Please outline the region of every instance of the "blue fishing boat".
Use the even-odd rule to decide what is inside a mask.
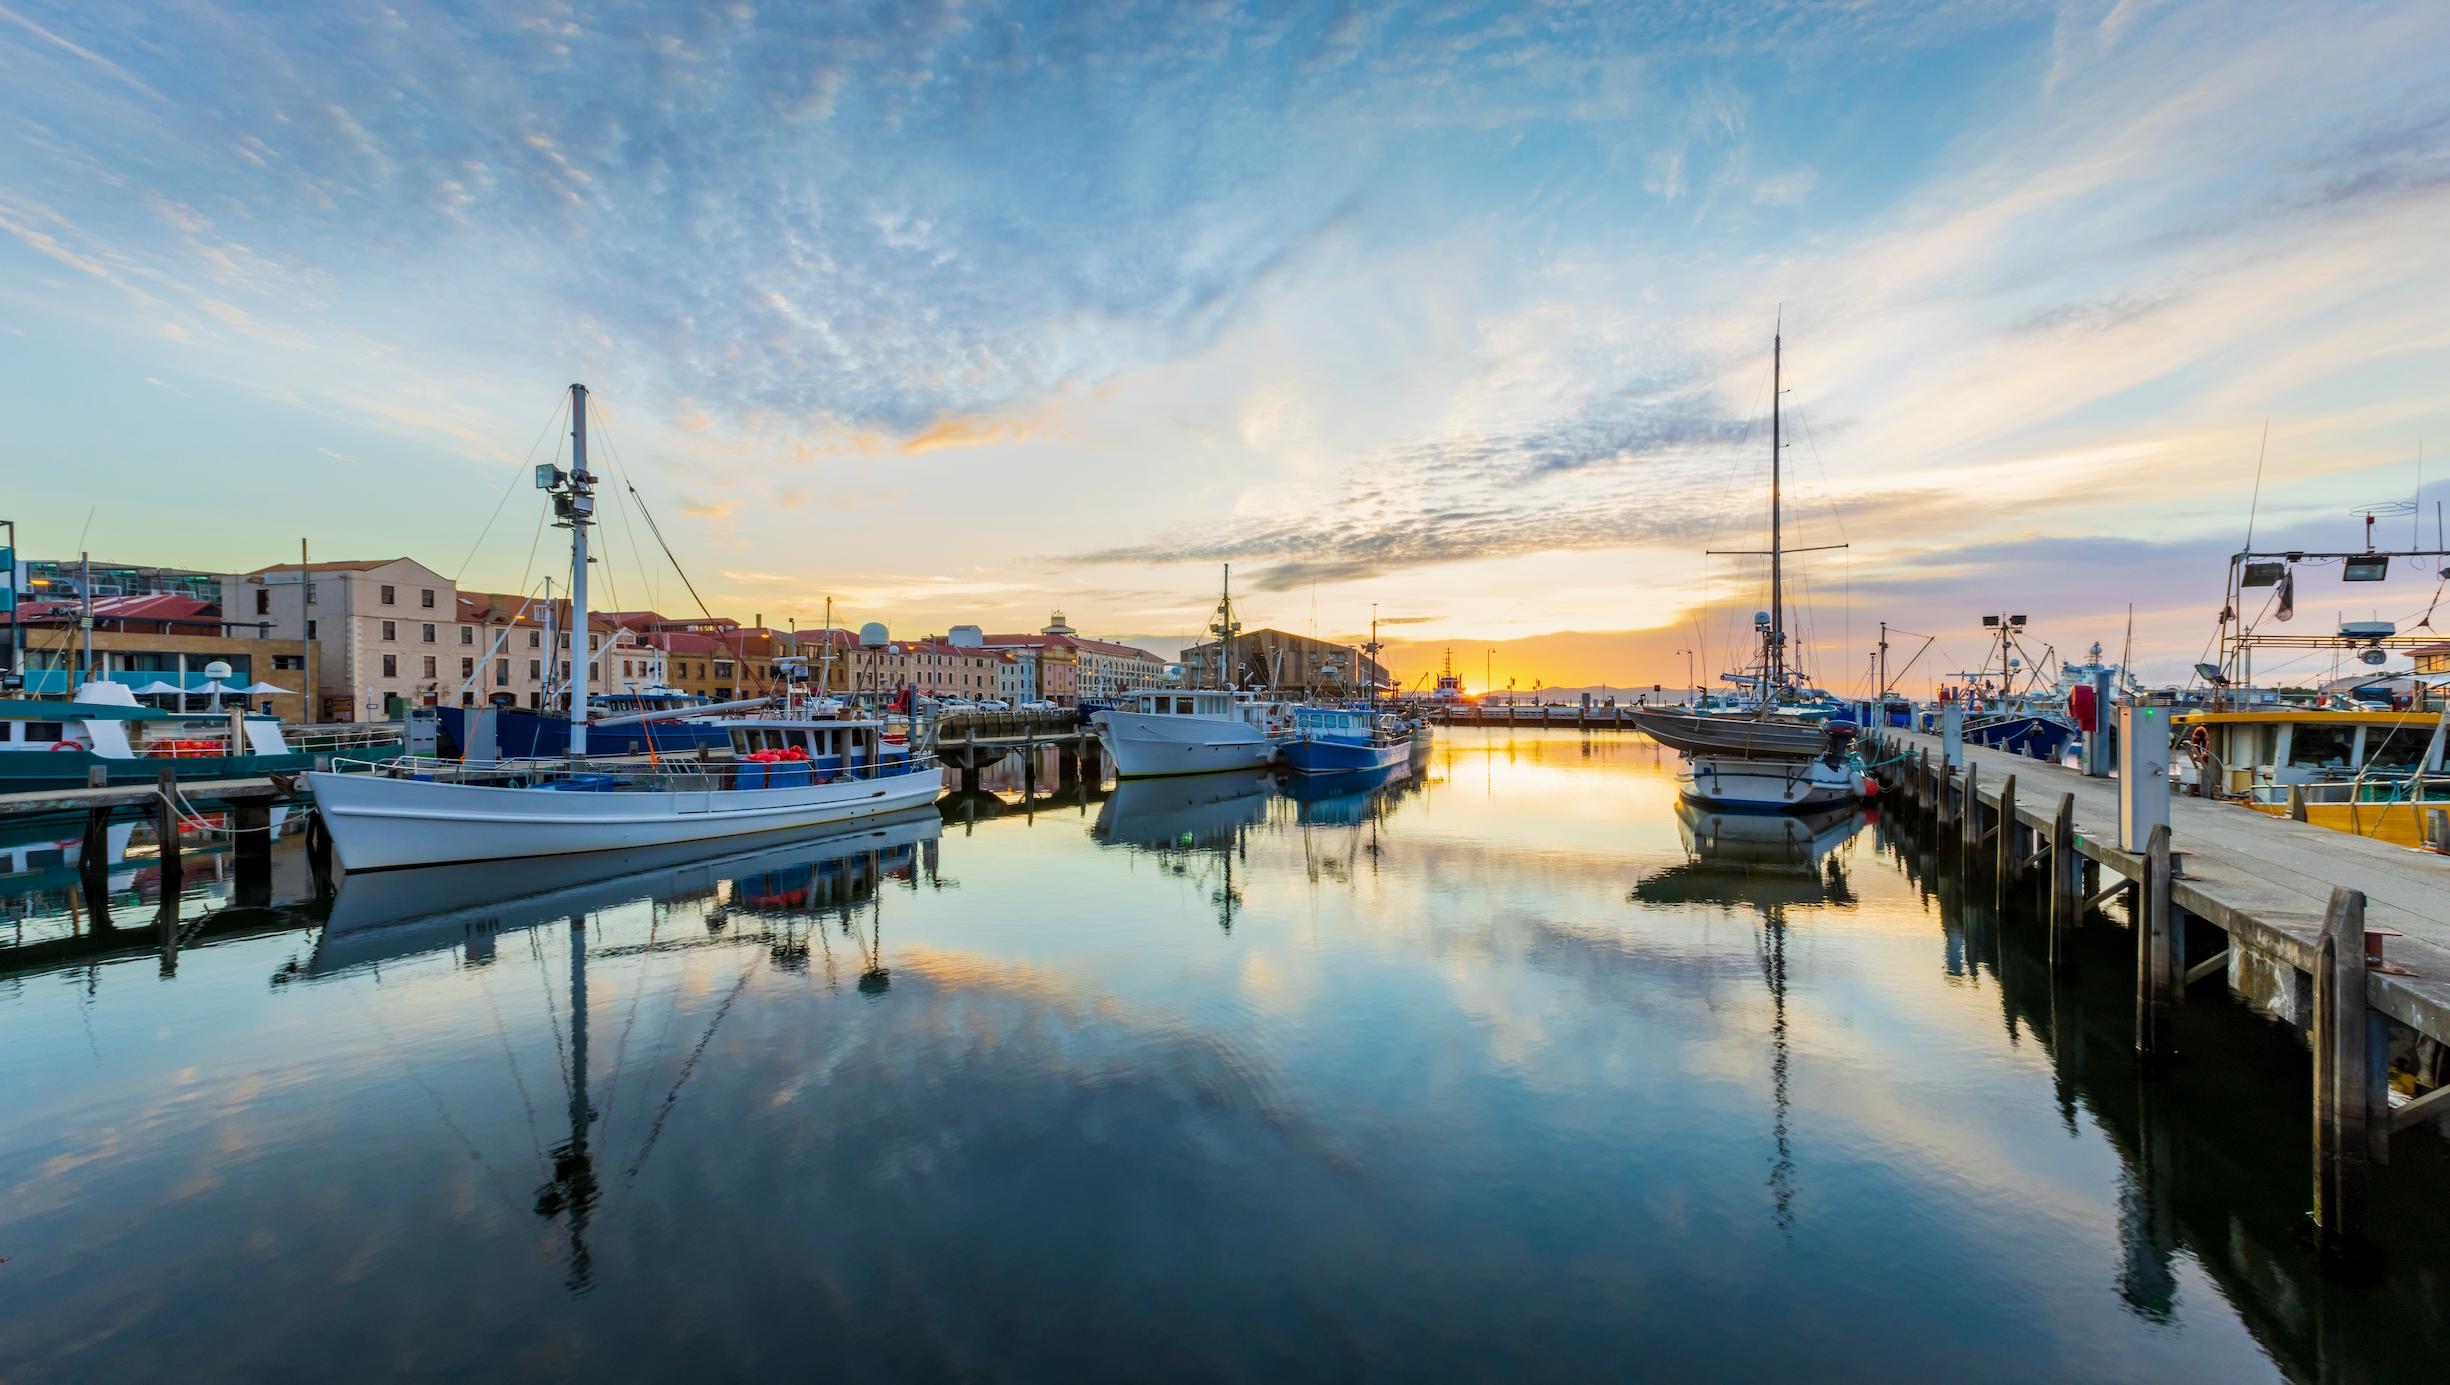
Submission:
[[[621,718],[653,713],[653,719],[589,725],[588,752],[596,756],[693,755],[701,748],[714,749],[729,746],[729,732],[707,714],[724,710],[705,698],[675,691],[609,693],[589,699],[596,718]],[[511,707],[463,708],[446,706],[435,708],[448,752],[464,755],[483,745],[482,759],[547,759],[567,756],[570,750],[569,719],[564,711]],[[482,728],[471,723],[472,713],[491,725]]]
[[[1400,717],[1377,714],[1365,709],[1322,707],[1295,708],[1293,731],[1281,748],[1287,766],[1299,774],[1329,774],[1374,770],[1409,761],[1413,733]]]

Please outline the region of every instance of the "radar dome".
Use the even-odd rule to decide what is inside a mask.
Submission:
[[[880,622],[869,622],[860,627],[859,640],[862,646],[870,648],[880,647],[889,642],[889,634],[886,626]]]

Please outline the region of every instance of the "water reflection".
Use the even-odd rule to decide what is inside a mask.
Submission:
[[[770,1374],[806,1366],[811,1341],[848,1378],[1468,1376],[1819,1378],[2062,1377],[2374,1378],[2425,1373],[2445,1343],[2444,1170],[2436,1144],[2406,1145],[2376,1193],[2392,1260],[2370,1285],[2325,1279],[2302,1246],[2304,1056],[2292,1037],[2208,994],[2181,1012],[2198,1058],[2158,1082],[2131,1069],[2123,930],[2087,930],[2076,977],[2052,976],[2028,920],[1997,918],[1864,814],[1749,819],[1682,810],[1654,747],[1614,737],[1454,732],[1407,769],[1365,782],[1221,776],[1011,795],[795,841],[343,879],[324,900],[284,845],[272,909],[231,909],[209,883],[164,893],[134,864],[112,878],[120,917],[170,917],[175,974],[154,965],[155,930],[125,928],[77,953],[0,953],[0,1023],[12,1039],[10,1119],[0,1123],[0,1354],[11,1380],[331,1375],[383,1360],[419,1374]],[[76,890],[29,865],[37,944]]]

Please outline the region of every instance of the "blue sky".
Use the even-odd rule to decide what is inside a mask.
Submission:
[[[1762,523],[1768,335],[1783,313],[1799,541],[1851,543],[1803,573],[1825,674],[1854,671],[1876,621],[1955,633],[1985,609],[2027,607],[2063,646],[2120,637],[2131,599],[2147,655],[2182,668],[2202,645],[2269,421],[2265,530],[2346,542],[2349,506],[2412,493],[2418,443],[2445,448],[2450,186],[2450,13],[2437,5],[1728,5],[1724,6],[724,5],[69,6],[0,0],[0,374],[27,548],[243,567],[276,560],[303,534],[333,557],[408,552],[477,586],[531,581],[532,497],[491,516],[572,378],[595,388],[621,462],[710,600],[730,613],[813,619],[828,594],[901,630],[1034,625],[1056,604],[1088,630],[1165,639],[1195,630],[1222,561],[1234,562],[1251,621],[1349,635],[1376,602],[1429,650],[1499,644],[1525,683],[1673,680],[1697,635],[1723,649],[1758,597],[1758,571],[1699,550],[1750,546]],[[623,604],[690,605],[677,582],[617,535]]]

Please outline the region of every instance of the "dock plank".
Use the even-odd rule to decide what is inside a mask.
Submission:
[[[2414,975],[2374,974],[2371,995],[2376,1008],[2437,1038],[2450,1039],[2450,857],[2383,843],[2210,800],[2176,796],[2171,803],[2172,837],[2186,876],[2173,884],[2172,902],[2260,951],[2310,971],[2331,890],[2342,885],[2365,891],[2368,925],[2401,933],[2387,944],[2386,958]],[[2118,786],[2114,779],[2089,779],[2076,770],[1970,744],[1965,753],[1984,803],[1996,805],[1996,788],[2011,773],[2019,779],[2019,819],[2046,831],[2060,794],[2074,794],[2079,851],[2130,877],[2141,875],[2140,855],[2117,848]],[[1908,753],[1929,749],[1937,762],[1942,742],[1934,735],[1889,729],[1885,740]]]

